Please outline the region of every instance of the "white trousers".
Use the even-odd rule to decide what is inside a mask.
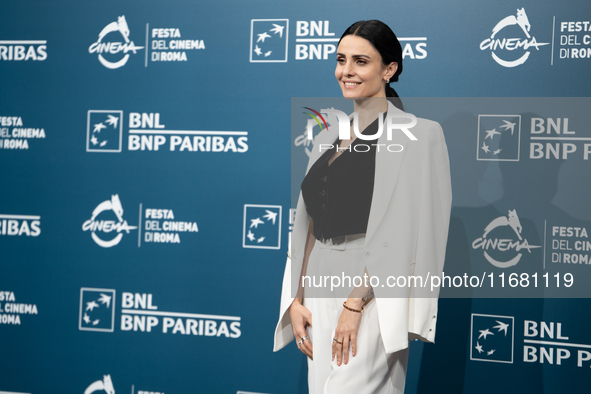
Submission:
[[[307,327],[307,334],[313,346],[313,360],[308,359],[308,381],[310,394],[340,394],[344,393],[361,394],[404,394],[408,355],[408,348],[391,354],[386,354],[380,332],[376,305],[374,300],[365,307],[359,327],[357,341],[357,353],[354,358],[349,348],[349,363],[338,366],[336,357],[332,362],[332,347],[334,334],[346,297],[324,298],[304,297],[304,306],[309,309],[312,315],[312,327]],[[366,269],[362,265],[364,240],[363,236],[345,236],[344,242],[335,244],[330,240],[325,243],[317,241],[309,258],[307,275],[337,275],[362,276]]]

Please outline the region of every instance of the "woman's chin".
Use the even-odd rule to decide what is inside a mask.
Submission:
[[[342,89],[343,98],[351,100],[360,98],[361,96],[357,93],[355,93],[349,90]]]

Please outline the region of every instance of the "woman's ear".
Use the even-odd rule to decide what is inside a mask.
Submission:
[[[396,62],[391,62],[386,68],[386,75],[385,73],[386,79],[392,79],[392,78],[395,74],[398,68],[398,63]]]

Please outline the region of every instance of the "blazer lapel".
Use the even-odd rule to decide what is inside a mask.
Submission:
[[[318,140],[313,144],[313,148],[311,153],[310,158],[306,172],[307,173],[312,166],[322,155],[326,151],[320,151],[321,144],[333,144],[338,136],[338,124],[333,127],[329,127],[318,134],[316,138]]]
[[[369,218],[364,246],[366,247],[371,242],[385,215],[395,189],[398,180],[402,162],[406,151],[406,146],[408,139],[402,132],[393,131],[392,140],[387,140],[387,132],[384,124],[384,130],[377,142],[382,145],[376,155],[376,161],[373,194]],[[391,144],[397,144],[402,145],[403,149],[401,152],[389,152],[386,147]],[[405,113],[398,109],[388,100],[388,113]]]

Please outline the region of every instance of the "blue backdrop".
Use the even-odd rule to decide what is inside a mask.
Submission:
[[[345,29],[359,19],[380,19],[392,27],[404,47],[404,71],[395,87],[402,97],[586,97],[591,87],[591,4],[585,2],[491,1],[414,2],[300,1],[290,4],[268,1],[158,1],[46,2],[29,0],[2,2],[0,33],[0,338],[0,392],[263,393],[307,393],[306,360],[293,344],[278,353],[271,352],[292,215],[290,157],[293,149],[305,161],[305,146],[291,133],[291,97],[340,97],[334,75],[336,42]],[[475,99],[469,109],[426,113],[442,124],[449,149],[454,198],[445,270],[455,274],[488,271],[495,275],[539,271],[555,281],[529,298],[441,298],[436,345],[412,342],[406,393],[582,392],[587,387],[591,362],[588,299],[544,298],[544,290],[556,297],[556,273],[563,287],[566,273],[585,279],[591,269],[589,159],[591,148],[587,99],[572,100],[573,107],[531,104],[511,107],[500,98],[495,104]],[[493,225],[491,244],[482,246],[485,228]],[[506,134],[494,144],[486,132],[493,129]],[[508,268],[496,266],[519,255],[519,263]],[[517,217],[521,232],[500,226],[514,224]],[[532,248],[519,250],[524,238]]]

